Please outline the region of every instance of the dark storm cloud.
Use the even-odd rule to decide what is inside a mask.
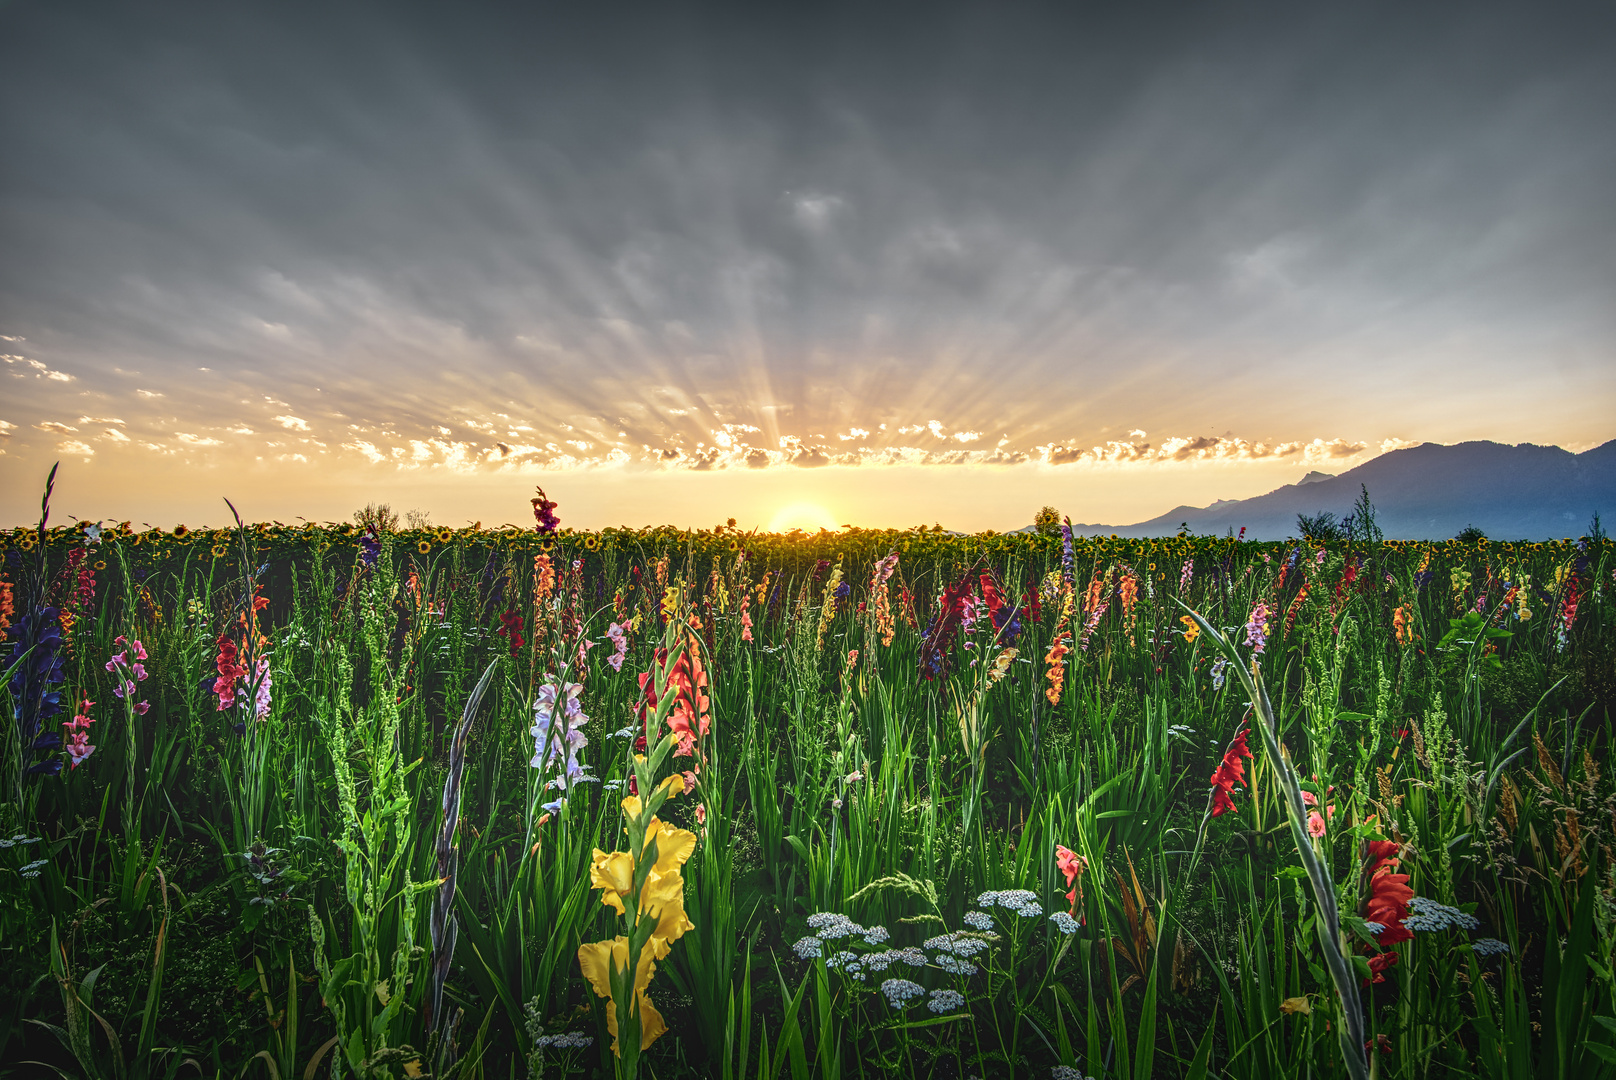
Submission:
[[[689,466],[824,464],[912,448],[937,460],[987,460],[991,453],[1126,460],[1114,433],[1138,424],[1177,432],[1240,429],[1173,445],[1178,459],[1255,439],[1334,438],[1341,413],[1440,392],[1449,413],[1478,408],[1466,385],[1515,378],[1528,353],[1554,373],[1512,395],[1513,408],[1544,411],[1566,396],[1609,405],[1616,334],[1616,147],[1613,19],[1607,6],[1435,9],[1131,8],[1129,17],[1012,9],[862,8],[698,13],[664,6],[611,16],[530,8],[403,13],[394,5],[19,5],[0,10],[0,137],[0,330],[7,334],[9,421],[27,426],[117,410],[152,447],[249,431],[285,455],[368,447],[367,455],[588,461],[645,447]]]

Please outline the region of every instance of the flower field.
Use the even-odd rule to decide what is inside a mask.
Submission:
[[[2,534],[7,724],[0,823],[0,1074],[99,1077],[873,1077],[1594,1076],[1616,1069],[1616,792],[1608,766],[1616,685],[1616,548],[1601,538],[1545,543],[1086,538],[1053,526],[1005,536],[911,531],[566,530],[541,491],[525,529],[256,525],[196,531],[47,523]]]

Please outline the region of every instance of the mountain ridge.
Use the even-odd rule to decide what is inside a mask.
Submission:
[[[1615,438],[1581,453],[1528,443],[1514,445],[1478,440],[1449,445],[1429,443],[1388,452],[1335,477],[1313,472],[1299,482],[1244,500],[1219,500],[1206,507],[1179,506],[1146,521],[1124,526],[1073,525],[1080,535],[1155,536],[1177,533],[1181,523],[1200,534],[1245,530],[1247,539],[1281,539],[1297,535],[1296,516],[1328,511],[1341,518],[1350,512],[1361,491],[1367,489],[1381,529],[1389,539],[1445,539],[1472,525],[1500,540],[1539,540],[1581,535],[1596,512],[1606,519],[1616,518],[1616,442]]]

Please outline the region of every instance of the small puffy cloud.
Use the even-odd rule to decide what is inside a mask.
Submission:
[[[1085,447],[1055,442],[1035,448],[1038,459],[1049,465],[1109,462],[1113,463],[1132,462],[1143,463],[1216,461],[1221,462],[1256,461],[1300,456],[1306,462],[1333,461],[1358,455],[1366,449],[1365,444],[1342,439],[1276,443],[1252,442],[1237,437],[1173,436],[1154,446],[1150,443],[1112,441],[1100,446]]]
[[[58,434],[66,435],[77,431],[77,428],[63,423],[51,421],[47,421],[33,425],[38,430]]]
[[[0,354],[0,360],[13,367],[11,374],[17,377],[26,377],[31,370],[34,378],[43,377],[51,381],[68,382],[73,381],[74,377],[66,373],[49,368],[46,364],[34,359],[12,354]]]
[[[95,450],[83,442],[75,439],[65,441],[59,445],[58,449],[60,453],[78,456],[89,457],[95,454]]]
[[[1142,439],[1146,437],[1147,435],[1146,431],[1139,429],[1134,429],[1129,432],[1130,437]]]
[[[130,441],[129,437],[117,428],[107,428],[100,437],[103,440],[115,443],[126,443]]]
[[[284,429],[306,432],[310,430],[306,421],[301,418],[288,414],[271,417],[274,421],[280,424]]]
[[[9,438],[12,432],[16,429],[16,425],[8,421],[0,420],[0,438]]]
[[[1337,460],[1355,456],[1363,452],[1366,448],[1365,444],[1339,439],[1327,441],[1316,438],[1303,448],[1302,453],[1305,460],[1311,463]]]
[[[975,431],[960,431],[954,433],[951,437],[955,440],[962,443],[968,443],[980,439],[982,433]]]
[[[160,392],[137,388],[135,392],[137,396],[147,399],[152,399],[166,396]]]
[[[378,463],[384,459],[384,455],[380,452],[374,444],[363,440],[357,440],[353,442],[342,444],[343,448],[353,450],[363,455],[373,464]]]
[[[1415,447],[1424,444],[1418,440],[1405,440],[1397,437],[1393,437],[1381,441],[1379,448],[1381,453],[1387,453],[1397,450]]]
[[[223,445],[221,440],[215,438],[200,436],[191,433],[177,432],[175,436],[178,441],[187,446],[203,447]]]
[[[846,201],[839,196],[811,192],[792,195],[791,200],[792,216],[799,226],[808,231],[817,233],[823,231],[846,206]]]
[[[126,424],[126,421],[116,418],[81,416],[78,423],[84,424],[107,425],[115,425],[122,426]]]

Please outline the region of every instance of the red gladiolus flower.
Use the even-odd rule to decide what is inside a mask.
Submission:
[[[216,640],[219,648],[216,658],[216,668],[218,676],[213,685],[213,691],[219,698],[217,709],[223,711],[235,706],[236,681],[249,675],[247,668],[238,662],[238,647],[227,635],[222,635]]]
[[[1373,983],[1381,983],[1385,981],[1384,971],[1396,965],[1400,959],[1396,952],[1387,950],[1373,955],[1368,961],[1371,977],[1363,980],[1362,985],[1367,986]]]
[[[1243,760],[1254,757],[1246,743],[1247,729],[1242,725],[1209,782],[1214,786],[1212,816],[1216,817],[1225,812],[1235,812],[1236,808],[1229,793],[1237,785],[1244,786],[1246,782],[1243,771]]]
[[[667,719],[669,729],[680,737],[676,754],[686,756],[693,754],[698,734],[704,738],[711,730],[710,700],[706,693],[708,679],[699,655],[699,646],[692,634],[692,639],[667,676],[666,690],[674,695],[675,700]],[[643,727],[649,713],[654,713],[659,704],[654,675],[667,661],[667,649],[660,647],[655,650],[653,669],[639,675],[641,698],[637,708],[637,717]]]
[[[1070,905],[1070,911],[1075,913],[1080,890],[1078,880],[1088,868],[1088,863],[1085,857],[1074,852],[1062,845],[1057,845],[1055,850],[1057,867],[1065,877],[1066,883],[1073,888],[1065,895]]]
[[[520,649],[525,643],[525,639],[521,633],[524,623],[523,617],[513,610],[509,609],[500,615],[501,627],[494,632],[498,635],[507,637],[510,655],[514,658],[518,655]]]
[[[1402,924],[1409,913],[1409,903],[1415,895],[1408,884],[1410,876],[1394,872],[1399,866],[1399,845],[1392,841],[1370,841],[1367,845],[1368,862],[1365,871],[1370,891],[1365,906],[1364,918],[1383,927],[1375,936],[1382,946],[1413,939],[1413,933]]]

